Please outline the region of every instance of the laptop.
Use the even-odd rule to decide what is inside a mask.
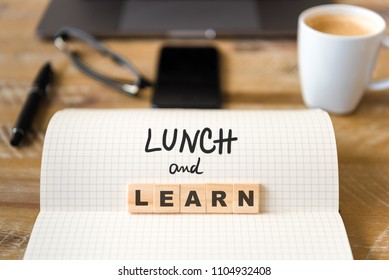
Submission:
[[[159,37],[182,38],[207,38],[232,37],[295,36],[297,29],[297,18],[302,11],[312,6],[328,3],[330,1],[316,0],[52,0],[47,9],[37,29],[37,34],[44,38],[51,38],[61,26],[71,26],[81,28],[98,37]]]

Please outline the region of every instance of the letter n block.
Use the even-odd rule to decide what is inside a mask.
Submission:
[[[153,204],[154,196],[154,184],[130,184],[128,187],[128,212],[133,213],[153,213],[154,209],[154,202]]]
[[[207,210],[206,208],[207,213],[233,213],[233,184],[207,184],[206,189]]]
[[[206,184],[182,184],[181,187],[181,203],[180,213],[206,213]]]
[[[168,184],[158,184],[154,186],[154,213],[180,213],[180,185]]]
[[[233,189],[233,213],[259,213],[259,184],[234,184]]]

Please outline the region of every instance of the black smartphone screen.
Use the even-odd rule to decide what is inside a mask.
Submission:
[[[221,95],[219,81],[219,64],[218,53],[216,49],[212,47],[164,47],[161,51],[158,69],[157,81],[154,89],[154,93],[152,102],[154,107],[163,108],[221,108]]]

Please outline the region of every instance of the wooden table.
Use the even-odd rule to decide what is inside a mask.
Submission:
[[[35,28],[47,4],[48,0],[0,0],[0,224],[0,259],[19,259],[23,257],[34,223],[39,211],[39,182],[42,146],[46,128],[50,118],[56,111],[65,108],[121,108],[150,107],[151,90],[145,90],[139,98],[130,98],[101,85],[79,73],[69,62],[65,56],[55,49],[51,42],[39,40],[35,35]],[[356,112],[347,116],[331,116],[335,128],[339,159],[340,185],[340,208],[355,259],[389,259],[389,91],[377,93],[368,92]],[[159,48],[165,43],[215,44],[221,53],[222,74],[222,85],[225,96],[224,107],[238,109],[281,109],[304,108],[298,76],[295,40],[225,40],[211,41],[129,40],[110,40],[105,43],[135,63],[147,77],[154,79]],[[10,147],[9,140],[12,127],[17,117],[32,81],[39,67],[48,60],[52,61],[57,75],[54,87],[25,145],[19,148]],[[356,1],[339,1],[370,7],[389,19],[389,0]],[[380,53],[373,79],[389,77],[389,50],[383,49]]]

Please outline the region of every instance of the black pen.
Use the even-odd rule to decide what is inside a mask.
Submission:
[[[53,79],[53,72],[50,63],[46,63],[42,68],[38,74],[31,88],[24,106],[12,131],[11,142],[10,140],[11,145],[16,146],[21,142],[30,127],[34,117],[36,114],[42,100],[46,95],[47,88],[51,83]]]

